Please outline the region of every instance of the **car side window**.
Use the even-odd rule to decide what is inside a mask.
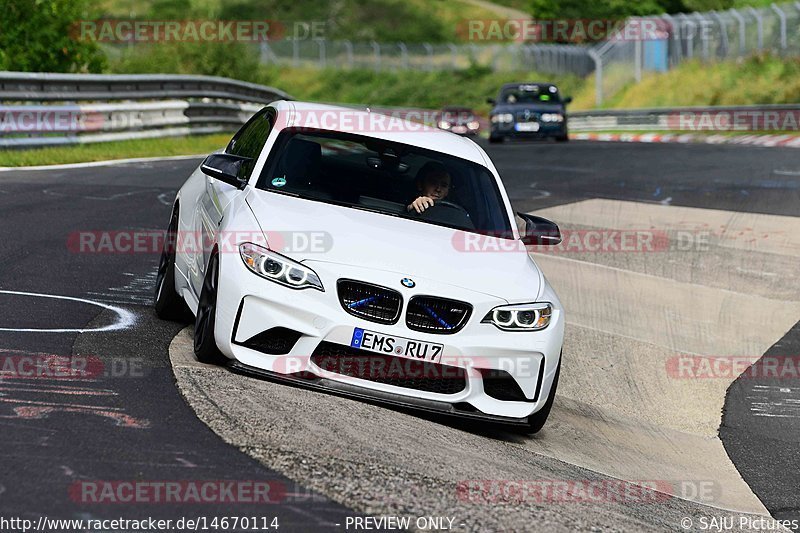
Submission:
[[[272,129],[274,122],[275,112],[270,107],[259,112],[248,120],[246,124],[236,133],[225,149],[225,153],[251,158],[253,160],[241,165],[240,177],[248,180],[258,157]]]

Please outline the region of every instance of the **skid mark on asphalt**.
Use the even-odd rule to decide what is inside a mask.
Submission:
[[[746,397],[750,405],[750,411],[756,416],[783,418],[800,418],[800,387],[756,385],[753,388],[753,392],[762,394],[750,395]]]
[[[113,421],[116,426],[141,429],[151,426],[149,421],[131,416],[121,407],[110,405],[109,401],[116,399],[118,392],[101,387],[98,378],[103,374],[104,366],[101,360],[96,358],[76,359],[65,356],[27,352],[15,350],[1,350],[0,357],[0,403],[5,409],[0,410],[0,419],[38,420],[64,413],[88,415]],[[84,401],[96,401],[96,404],[76,403],[72,400],[76,395]]]
[[[122,286],[110,287],[105,291],[89,291],[88,295],[97,301],[113,305],[141,305],[148,306],[152,304],[157,272],[158,261],[155,257],[151,262],[153,267],[144,274],[138,273],[124,272],[123,275],[130,280]]]

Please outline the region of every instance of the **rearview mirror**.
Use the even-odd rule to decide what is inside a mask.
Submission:
[[[208,176],[243,190],[247,183],[246,179],[240,177],[241,167],[243,163],[252,161],[252,158],[223,153],[209,155],[200,166],[201,171]]]
[[[527,246],[532,245],[555,245],[561,243],[561,235],[558,226],[553,222],[544,218],[524,213],[518,213],[518,216],[522,218],[526,223],[525,231],[521,238],[522,242]]]
[[[571,103],[573,100],[574,99],[570,96],[568,96],[563,99],[563,102],[565,105]]]
[[[496,100],[493,98],[487,98],[486,102],[492,105],[494,105],[496,104]]]

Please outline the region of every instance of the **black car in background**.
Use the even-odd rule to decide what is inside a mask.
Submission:
[[[501,142],[506,138],[552,138],[558,141],[568,141],[566,106],[571,101],[571,97],[561,97],[559,90],[555,85],[547,83],[510,83],[502,86],[496,100],[491,98],[487,100],[493,107],[490,113],[490,142]]]
[[[476,135],[480,129],[480,123],[478,118],[472,109],[465,107],[450,106],[442,108],[438,123],[439,128],[445,130],[461,135]]]

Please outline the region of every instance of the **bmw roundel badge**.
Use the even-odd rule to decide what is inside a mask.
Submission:
[[[401,281],[402,285],[408,288],[414,288],[416,284],[412,279],[408,278],[403,278]]]

